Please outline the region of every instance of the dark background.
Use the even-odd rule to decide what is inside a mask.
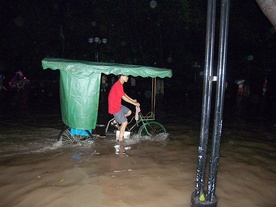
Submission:
[[[168,68],[173,69],[173,78],[165,80],[165,96],[181,103],[183,105],[186,99],[201,103],[202,87],[202,78],[201,73],[204,69],[205,40],[207,0],[192,1],[166,0],[153,1],[145,0],[120,0],[116,1],[104,0],[50,0],[46,1],[24,0],[11,0],[0,3],[1,20],[0,47],[0,71],[5,77],[4,86],[8,87],[8,83],[14,75],[16,71],[21,70],[30,81],[32,86],[28,104],[34,103],[38,106],[48,107],[49,97],[54,97],[58,106],[58,89],[59,71],[42,70],[41,61],[44,57],[51,57],[95,61],[95,54],[99,53],[99,61],[144,65]],[[231,0],[227,68],[227,81],[228,85],[227,98],[234,100],[237,87],[234,80],[243,77],[251,90],[260,95],[262,91],[262,84],[264,79],[268,79],[268,85],[266,102],[272,103],[275,99],[275,84],[276,80],[275,69],[275,30],[259,8],[255,1],[249,0]],[[108,39],[106,44],[89,44],[88,39],[95,36]],[[10,105],[11,100],[7,99],[1,90],[1,106]],[[218,1],[216,26],[218,31],[220,11],[220,5]],[[217,58],[217,47],[215,55]],[[247,99],[250,101],[250,94]],[[218,33],[216,39],[218,42]]]

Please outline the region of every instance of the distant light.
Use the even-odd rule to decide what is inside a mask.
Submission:
[[[249,55],[247,58],[248,61],[252,61],[254,59],[253,55]]]
[[[172,57],[169,57],[167,60],[168,63],[172,63],[173,61]]]
[[[92,21],[92,26],[95,27],[96,25],[96,21]]]
[[[102,41],[103,44],[106,44],[107,42],[107,38],[103,38]]]
[[[122,40],[121,42],[121,46],[124,46],[122,47],[126,46],[126,42]]]
[[[93,41],[93,38],[89,38],[88,41],[89,43],[93,43],[94,39]]]
[[[24,21],[22,17],[18,17],[14,19],[14,23],[18,26],[21,27],[24,25]]]
[[[153,8],[155,8],[157,6],[157,2],[154,0],[152,0],[150,3],[150,7]]]
[[[100,43],[101,41],[99,37],[95,37],[94,41],[97,43]]]

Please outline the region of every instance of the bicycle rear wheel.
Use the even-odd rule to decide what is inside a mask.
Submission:
[[[145,123],[139,128],[138,133],[140,137],[147,136],[153,137],[163,133],[164,135],[166,132],[166,131],[165,127],[161,124],[155,121],[151,121],[153,122],[149,122]]]
[[[58,141],[62,143],[62,145],[67,145],[76,144],[80,141],[77,139],[76,140],[76,136],[72,134],[71,135],[70,128],[64,128],[66,129],[62,130],[58,137]]]

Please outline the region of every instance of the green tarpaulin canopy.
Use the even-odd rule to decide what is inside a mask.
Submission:
[[[62,119],[65,124],[69,127],[79,129],[86,130],[95,129],[98,115],[98,109],[100,89],[101,79],[101,74],[111,75],[109,74],[118,75],[122,74],[125,75],[130,75],[135,77],[139,76],[144,77],[158,78],[172,77],[172,71],[169,69],[164,69],[153,67],[134,65],[95,62],[76,60],[53,58],[44,58],[42,61],[42,65],[43,69],[60,70],[60,96]]]
[[[122,74],[126,75],[130,75],[135,77],[139,76],[144,77],[149,77],[153,78],[157,77],[162,78],[168,77],[172,77],[172,71],[169,69],[167,69],[152,67],[136,65],[119,64],[111,63],[105,63],[95,62],[76,60],[63,59],[53,58],[44,58],[42,61],[42,65],[44,69],[49,68],[54,70],[58,69],[61,70],[72,71],[72,73],[77,73],[84,76],[95,73],[99,74],[103,73],[107,75],[111,74],[118,75]]]

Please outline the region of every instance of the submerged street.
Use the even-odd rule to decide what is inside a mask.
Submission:
[[[27,114],[21,113],[16,114],[2,110],[1,120],[0,159],[1,167],[0,184],[0,206],[65,206],[159,206],[190,206],[191,194],[194,190],[200,127],[200,104],[196,104],[191,100],[183,100],[182,105],[176,104],[168,98],[157,103],[157,120],[166,127],[169,135],[167,139],[154,141],[140,140],[134,136],[125,143],[132,148],[124,154],[115,154],[115,139],[109,138],[102,138],[79,145],[64,148],[57,141],[57,137],[64,126],[62,122],[58,107],[46,107],[42,110],[29,110]],[[263,116],[256,116],[248,120],[249,113],[240,113],[234,105],[230,104],[229,109],[226,102],[224,122],[217,185],[218,206],[223,207],[270,207],[275,206],[274,195],[276,189],[275,146],[275,123]],[[99,123],[104,122],[110,116],[103,112],[106,106],[102,104],[99,110]],[[171,107],[173,103],[175,107]]]
[[[56,1],[24,1],[3,1],[0,6],[1,18],[0,103],[0,207],[189,207],[210,206],[225,207],[275,207],[276,177],[276,86],[275,55],[276,1],[191,1],[74,1],[70,0]],[[122,103],[132,110],[132,120],[128,109],[124,111],[130,123],[127,128],[130,137],[122,141],[122,136],[118,137],[121,142],[116,142],[115,135],[122,120],[121,133],[126,125],[125,116],[118,114],[121,98],[128,103]],[[90,134],[89,139],[76,131]],[[114,112],[118,123],[111,121]],[[128,129],[132,123],[137,130]],[[106,130],[105,126],[111,126],[111,130]],[[145,123],[143,119],[154,121]],[[140,108],[143,116],[138,115]],[[110,89],[113,95],[108,97]]]

